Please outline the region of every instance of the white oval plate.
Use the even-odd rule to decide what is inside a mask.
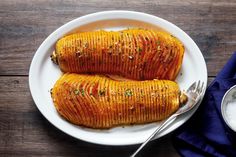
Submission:
[[[126,145],[137,144],[145,141],[148,137],[161,122],[152,123],[143,125],[138,125],[112,128],[107,130],[100,130],[90,129],[74,125],[61,118],[54,107],[50,94],[50,90],[53,86],[55,82],[60,76],[62,74],[57,65],[53,64],[50,59],[50,54],[54,51],[54,46],[57,40],[67,34],[78,31],[82,32],[87,31],[91,31],[100,29],[111,30],[117,30],[134,27],[140,27],[152,29],[162,29],[172,34],[181,40],[185,47],[185,53],[182,68],[176,80],[179,84],[181,89],[187,89],[191,83],[197,80],[203,81],[207,86],[207,71],[205,62],[201,52],[193,40],[182,30],[173,24],[163,19],[148,14],[130,11],[105,11],[91,14],[81,17],[67,23],[59,28],[47,37],[37,50],[34,56],[30,67],[29,76],[29,84],[31,93],[36,105],[41,113],[55,126],[67,134],[79,139],[97,144],[112,145]],[[191,117],[198,107],[187,114],[179,117],[167,128],[154,138],[158,138],[167,134],[179,127]]]

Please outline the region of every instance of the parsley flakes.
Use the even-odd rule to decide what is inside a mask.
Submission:
[[[129,89],[128,88],[125,92],[125,96],[132,96],[133,94],[131,90]]]
[[[79,90],[75,89],[74,92],[75,95],[78,95],[79,94]]]

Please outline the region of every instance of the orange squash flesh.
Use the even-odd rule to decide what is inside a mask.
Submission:
[[[72,73],[66,73],[56,82],[52,90],[51,94],[55,107],[60,115],[72,123],[92,128],[110,128],[115,126],[133,124],[139,124],[152,122],[164,119],[171,115],[179,108],[180,104],[180,93],[181,93],[176,82],[165,80],[155,80],[137,81],[133,80],[125,81],[117,81],[104,76],[94,75],[84,75]]]
[[[52,55],[53,61],[59,65],[60,69],[64,72],[81,73],[110,74],[114,74],[137,80],[164,79],[171,80],[175,80],[179,72],[182,63],[184,52],[184,46],[177,38],[165,32],[152,30],[136,29],[125,30],[116,32],[100,31],[77,33],[66,36],[57,41],[55,51]]]

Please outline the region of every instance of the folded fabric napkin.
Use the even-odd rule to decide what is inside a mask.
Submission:
[[[231,87],[236,84],[236,53],[235,51],[230,59],[221,71],[207,89],[203,100],[197,111],[189,121],[180,128],[174,132],[172,138],[174,146],[180,154],[181,156],[190,157],[203,157],[207,156],[226,157],[236,157],[236,144],[233,143],[229,135],[232,135],[230,131],[227,127],[225,123],[221,114],[221,101],[226,91]]]

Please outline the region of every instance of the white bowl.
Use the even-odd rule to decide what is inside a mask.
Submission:
[[[70,33],[80,31],[91,31],[99,29],[114,30],[118,30],[130,27],[140,27],[152,29],[161,29],[167,31],[181,40],[185,47],[185,53],[182,68],[179,75],[176,80],[182,90],[187,88],[195,81],[200,80],[205,83],[204,93],[207,85],[207,71],[205,62],[201,52],[192,39],[182,30],[173,24],[163,19],[148,14],[130,11],[106,11],[91,14],[78,18],[67,23],[56,30],[45,39],[36,52],[31,63],[29,74],[29,84],[31,93],[36,105],[41,113],[44,115],[46,119],[59,129],[71,136],[89,142],[107,145],[128,145],[141,143],[145,141],[150,134],[154,131],[156,127],[160,125],[160,122],[141,125],[118,127],[106,130],[100,130],[90,129],[74,125],[61,118],[56,111],[50,96],[50,90],[53,86],[56,80],[60,77],[61,73],[58,67],[51,62],[50,55],[54,49],[54,46],[57,40],[63,36]],[[158,138],[171,132],[180,126],[190,118],[197,109],[197,107],[190,112],[179,117],[167,128],[154,138]]]
[[[236,106],[236,85],[235,85],[231,87],[225,94],[222,100],[221,105],[221,110],[222,116],[225,122],[231,130],[235,132],[236,134],[236,129],[235,125],[234,126],[231,122],[234,122],[234,124],[236,124],[236,123],[235,123],[236,119],[232,119],[232,117],[229,117],[228,113],[227,112],[227,108],[230,103],[234,103]],[[235,115],[236,114],[236,110],[232,110],[230,114],[232,115],[233,114]],[[230,107],[229,109],[231,110]]]

